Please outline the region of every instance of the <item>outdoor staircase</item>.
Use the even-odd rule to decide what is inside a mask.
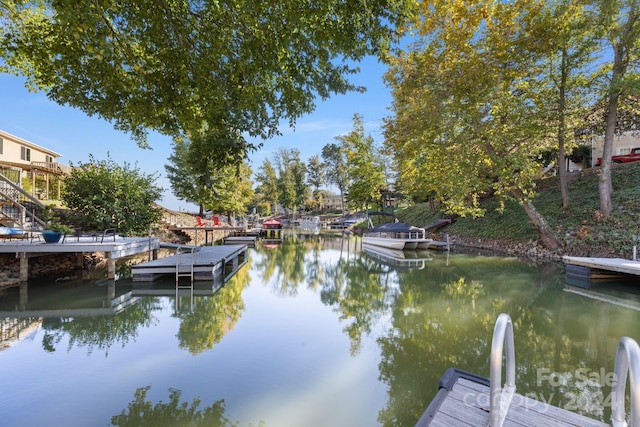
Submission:
[[[19,183],[4,174],[0,173],[0,225],[10,227],[20,228],[26,230],[36,230],[40,229],[45,225],[44,221],[39,218],[46,207],[37,199],[24,190]]]

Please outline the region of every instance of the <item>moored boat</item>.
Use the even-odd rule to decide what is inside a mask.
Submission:
[[[318,231],[321,227],[321,222],[319,216],[304,216],[299,219],[298,224],[298,228],[303,230],[310,231]]]
[[[429,245],[433,240],[426,237],[426,231],[422,228],[416,227],[406,223],[400,222],[387,223],[371,228],[363,234],[362,242],[366,244],[380,246],[388,248],[400,250],[411,249],[427,249]]]

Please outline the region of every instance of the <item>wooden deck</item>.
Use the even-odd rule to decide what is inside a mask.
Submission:
[[[74,253],[79,254],[83,253],[104,252],[107,258],[107,273],[109,279],[115,279],[115,259],[146,252],[151,253],[158,250],[160,243],[160,239],[156,237],[131,237],[111,236],[103,241],[93,236],[68,238],[58,243],[46,243],[42,240],[28,239],[5,241],[0,241],[0,253],[15,253],[17,258],[20,258],[20,281],[28,281],[28,259],[33,257],[58,253]]]
[[[132,266],[133,282],[152,281],[164,275],[175,275],[178,268],[181,276],[193,268],[194,280],[203,280],[210,281],[224,274],[227,264],[235,272],[246,259],[247,245],[225,245],[223,246],[207,246],[195,248],[193,253],[183,253],[179,255],[173,255],[144,263]]]
[[[439,385],[439,391],[416,425],[416,427],[436,426],[441,427],[470,427],[487,426],[489,422],[489,380],[480,376],[455,369],[449,369],[441,379]],[[540,427],[550,426],[565,427],[604,427],[610,425],[530,398],[515,393],[504,423],[505,426]]]

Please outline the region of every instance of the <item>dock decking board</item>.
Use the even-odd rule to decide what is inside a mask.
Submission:
[[[441,379],[438,393],[420,419],[415,427],[475,427],[488,425],[489,419],[489,380],[479,376],[454,369],[449,369]],[[504,425],[508,427],[526,427],[534,425],[540,427],[552,426],[563,427],[604,427],[608,424],[524,396],[516,393],[509,408]]]

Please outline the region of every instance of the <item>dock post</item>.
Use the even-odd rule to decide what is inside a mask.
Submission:
[[[26,255],[27,254],[23,252],[18,254],[20,261],[20,281],[25,282],[29,281],[28,280],[28,259]]]
[[[115,280],[115,258],[113,258],[113,256],[112,252],[106,252],[105,254],[107,258],[107,278],[110,280]]]

